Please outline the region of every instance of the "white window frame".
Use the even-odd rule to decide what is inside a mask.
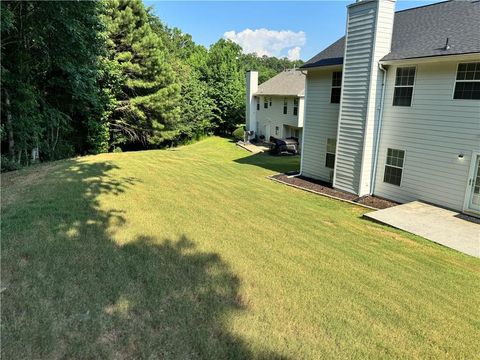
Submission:
[[[299,100],[296,96],[293,101],[293,109],[292,113],[294,116],[298,116],[299,102]]]
[[[287,115],[288,113],[288,100],[285,96],[282,110],[282,114]]]
[[[264,97],[264,107],[263,105],[264,109],[268,109],[268,98],[266,97]]]
[[[406,149],[398,148],[387,147],[387,151],[385,155],[385,159],[384,163],[383,174],[382,182],[385,184],[397,187],[401,187],[403,183],[404,172],[405,168],[407,153]],[[387,166],[395,168],[403,170],[402,171],[400,179],[400,184],[398,185],[387,182],[384,180],[385,174],[385,167]],[[403,165],[404,166],[400,167],[393,165],[387,164],[388,156],[388,151],[389,149],[403,151],[404,153],[403,161]]]
[[[343,71],[332,71],[331,80],[331,86],[330,97],[330,101],[328,101],[332,104],[340,104],[341,98],[341,92],[343,76]],[[333,89],[340,89],[340,98],[338,103],[336,102],[332,102],[332,93]],[[341,74],[340,78],[341,84],[340,82],[340,86],[334,86],[333,83],[333,79],[334,73],[339,73]]]
[[[270,97],[269,100],[269,107],[272,107],[272,97]]]
[[[325,168],[334,170],[335,169],[336,157],[337,143],[337,139],[335,138],[326,138],[326,142],[325,149],[326,149],[325,156]],[[327,160],[327,154],[334,155],[334,164],[333,168],[328,167],[326,164]],[[335,142],[335,150],[333,153],[328,151],[328,141],[330,140],[334,140]]]
[[[260,105],[260,99],[261,98],[257,97],[256,106],[256,110],[259,111],[260,111],[261,106]]]
[[[392,95],[392,106],[394,107],[409,108],[413,107],[414,104],[415,92],[416,79],[418,70],[417,65],[406,65],[404,66],[397,66],[395,69],[393,85],[394,87]],[[394,105],[395,95],[395,88],[397,88],[398,87],[411,87],[412,89],[412,96],[410,106],[400,105]],[[414,79],[413,85],[395,85],[396,81],[396,79],[397,69],[402,68],[412,68],[412,66],[415,70]]]
[[[454,80],[451,98],[455,101],[480,101],[477,99],[456,99],[454,98],[457,81],[464,82],[480,82],[480,80],[457,80],[458,69],[460,64],[466,64],[475,63],[479,63],[479,61],[475,61],[465,62],[466,61],[457,63],[456,70],[454,76]]]

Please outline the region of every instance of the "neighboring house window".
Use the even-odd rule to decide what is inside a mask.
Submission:
[[[272,105],[272,97],[270,97],[269,104],[270,108]]]
[[[268,100],[266,96],[264,99],[264,108],[268,108]]]
[[[294,98],[293,111],[293,115],[296,115],[294,116],[298,115],[298,98]]]
[[[332,74],[332,78],[331,99],[331,103],[340,103],[341,91],[342,72],[333,72]]]
[[[387,156],[385,168],[384,178],[384,182],[400,186],[401,182],[404,162],[405,154],[404,150],[393,149],[387,148]]]
[[[288,110],[288,103],[287,98],[284,98],[283,113],[283,114],[287,114]]]
[[[261,99],[257,98],[257,102],[256,107],[258,112],[260,109],[260,100]]]
[[[416,67],[399,67],[396,71],[395,87],[394,91],[393,102],[393,106],[411,106],[412,99],[414,86],[415,75]]]
[[[480,62],[475,63],[464,63],[458,65],[455,87],[454,95],[454,99],[480,100]]]
[[[275,128],[275,135],[278,135],[279,133],[279,128],[277,125]]]
[[[327,140],[326,155],[325,166],[328,168],[334,169],[335,163],[336,142],[336,139],[332,138],[328,138]]]

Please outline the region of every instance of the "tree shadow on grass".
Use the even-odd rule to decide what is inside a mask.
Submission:
[[[237,163],[245,165],[251,165],[256,166],[279,173],[284,173],[292,171],[299,171],[300,167],[300,155],[294,155],[274,156],[267,153],[257,153],[234,160]]]
[[[6,358],[147,358],[174,359],[278,359],[282,357],[273,353],[252,353],[247,343],[229,330],[228,317],[246,309],[239,293],[240,281],[218,254],[199,251],[193,240],[183,236],[177,239],[161,239],[145,236],[139,236],[122,245],[115,243],[112,237],[113,228],[126,225],[126,217],[121,211],[102,211],[98,197],[103,194],[120,196],[139,182],[137,178],[112,176],[109,172],[120,169],[112,163],[90,163],[72,160],[61,164],[39,183],[29,185],[28,190],[13,186],[3,191],[19,191],[24,197],[4,209],[2,227],[2,273],[4,289],[2,293],[2,355]]]

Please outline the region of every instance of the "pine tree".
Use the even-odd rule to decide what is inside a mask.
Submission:
[[[157,145],[176,136],[180,110],[178,104],[179,100],[180,88],[173,70],[166,58],[165,49],[159,36],[153,31],[149,22],[149,15],[141,0],[112,0],[107,3],[104,20],[107,27],[110,66],[116,78],[111,82],[116,84],[112,91],[116,104],[110,116],[110,124],[112,131],[113,143],[126,143],[139,142],[145,145]]]

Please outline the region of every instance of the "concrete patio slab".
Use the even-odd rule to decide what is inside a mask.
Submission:
[[[480,257],[480,220],[453,211],[438,207],[418,201],[408,203],[390,208],[368,213],[364,215],[365,217],[420,236],[437,243],[475,257]]]
[[[239,141],[235,144],[238,146],[248,151],[256,154],[257,153],[269,152],[269,148],[267,146],[263,145],[256,145],[249,143],[244,143],[243,141]]]

